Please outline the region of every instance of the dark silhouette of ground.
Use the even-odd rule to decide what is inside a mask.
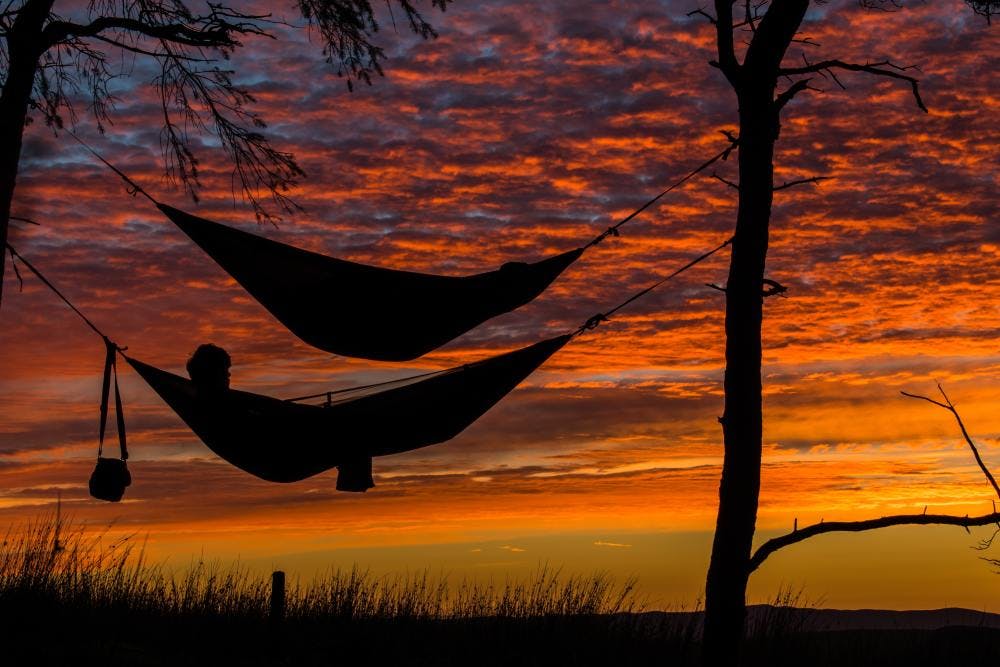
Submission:
[[[661,613],[443,620],[400,618],[354,620],[339,618],[289,618],[279,625],[252,613],[223,616],[206,613],[137,614],[114,609],[71,608],[32,592],[29,596],[0,596],[0,623],[4,629],[4,663],[10,665],[127,665],[136,667],[178,665],[437,665],[696,665],[699,652],[697,629],[702,615]],[[825,619],[837,618],[841,628],[852,625],[851,613],[784,609],[760,606],[749,611],[771,623],[746,642],[742,664],[823,666],[996,664],[1000,657],[1000,628],[965,625],[926,629],[907,628],[907,624],[930,625],[952,618],[966,622],[999,625],[997,617],[964,610],[943,610],[952,612],[861,612],[855,622],[870,622],[873,614],[898,629],[820,629]]]

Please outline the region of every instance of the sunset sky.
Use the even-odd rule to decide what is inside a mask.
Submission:
[[[147,536],[149,553],[179,567],[200,556],[286,569],[306,578],[327,567],[357,564],[382,572],[429,569],[455,578],[521,576],[545,562],[575,573],[606,569],[621,579],[633,574],[655,606],[693,604],[704,586],[722,455],[723,295],[704,284],[725,282],[728,254],[722,252],[563,349],[486,416],[449,443],[374,461],[376,488],[362,495],[335,492],[335,471],[290,486],[262,482],[216,459],[129,368],[121,371],[134,482],[120,505],[92,500],[85,487],[96,454],[103,344],[23,267],[24,291],[8,269],[0,318],[0,522],[14,525],[53,507],[59,491],[64,509],[88,525]],[[917,109],[906,83],[849,73],[812,82],[825,92],[800,94],[786,109],[776,156],[777,182],[819,175],[833,180],[777,192],[767,274],[790,290],[765,304],[765,452],[758,541],[799,524],[905,513],[985,514],[995,499],[947,412],[898,392],[933,393],[938,380],[954,399],[987,464],[1000,473],[1000,232],[997,191],[1000,33],[958,1],[911,3],[898,12],[864,11],[855,0],[833,0],[810,10],[802,33],[820,46],[793,44],[787,60],[835,58],[918,65],[927,114]],[[719,130],[736,130],[735,96],[712,60],[714,33],[691,2],[458,0],[444,14],[426,9],[440,36],[425,42],[382,16],[386,75],[350,92],[303,28],[281,27],[276,41],[251,38],[230,63],[253,94],[274,146],[295,153],[308,175],[291,194],[305,210],[274,225],[258,225],[249,206],[232,196],[231,167],[209,137],[199,144],[203,188],[197,205],[163,176],[154,67],[139,58],[114,86],[120,102],[103,138],[81,104],[78,133],[164,202],[271,238],[351,260],[441,274],[476,273],[578,247],[726,145]],[[230,350],[234,387],[282,398],[458,365],[566,331],[729,237],[735,221],[735,190],[707,176],[695,179],[576,262],[542,297],[407,365],[335,357],[310,348],[288,332],[145,200],[130,198],[117,179],[70,139],[37,122],[28,127],[13,213],[39,221],[40,227],[13,223],[10,241],[133,356],[178,373],[197,344],[211,341]],[[932,608],[955,605],[1000,612],[1000,578],[972,547],[994,529],[916,528],[817,538],[778,553],[752,577],[751,600],[759,602],[789,584],[828,607]],[[736,180],[735,159],[716,168],[721,177]],[[284,19],[304,25],[289,5]]]

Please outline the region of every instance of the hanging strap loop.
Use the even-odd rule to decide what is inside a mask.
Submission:
[[[12,265],[16,267],[14,260],[21,262],[47,287],[54,293],[92,330],[101,337],[104,342],[106,351],[102,383],[102,395],[100,407],[99,443],[98,457],[102,456],[108,416],[110,393],[113,384],[120,455],[121,460],[128,460],[126,431],[123,407],[117,375],[117,354],[126,351],[127,347],[120,346],[109,338],[50,281],[31,263],[22,256],[8,243],[6,247],[12,256]]]
[[[123,406],[121,399],[117,375],[117,354],[120,348],[114,343],[105,337],[106,354],[103,375],[100,411],[99,444],[98,457],[102,457],[106,430],[109,405],[110,391],[113,384],[118,436],[121,460],[126,461],[128,457]]]
[[[120,456],[121,460],[125,461],[129,458],[127,447],[127,441],[123,405],[119,388],[117,373],[117,365],[115,361],[112,365],[114,380],[114,385],[117,427],[119,443]]]
[[[112,370],[114,362],[115,352],[105,339],[106,347],[106,353],[103,374],[100,409],[99,440],[99,445],[98,456],[102,457],[108,413]]]
[[[608,228],[606,230],[592,240],[587,246],[595,246],[602,242],[606,238],[610,236],[615,237],[619,237],[621,233],[616,225]]]

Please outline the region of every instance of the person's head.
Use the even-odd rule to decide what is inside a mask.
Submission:
[[[231,359],[228,353],[222,348],[212,344],[201,344],[187,362],[186,366],[188,374],[198,389],[210,391],[220,391],[229,389]]]

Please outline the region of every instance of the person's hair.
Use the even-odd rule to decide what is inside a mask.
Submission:
[[[200,345],[187,362],[186,367],[188,373],[192,380],[196,382],[218,373],[221,368],[227,370],[231,365],[231,359],[228,353],[221,347],[209,343]]]

